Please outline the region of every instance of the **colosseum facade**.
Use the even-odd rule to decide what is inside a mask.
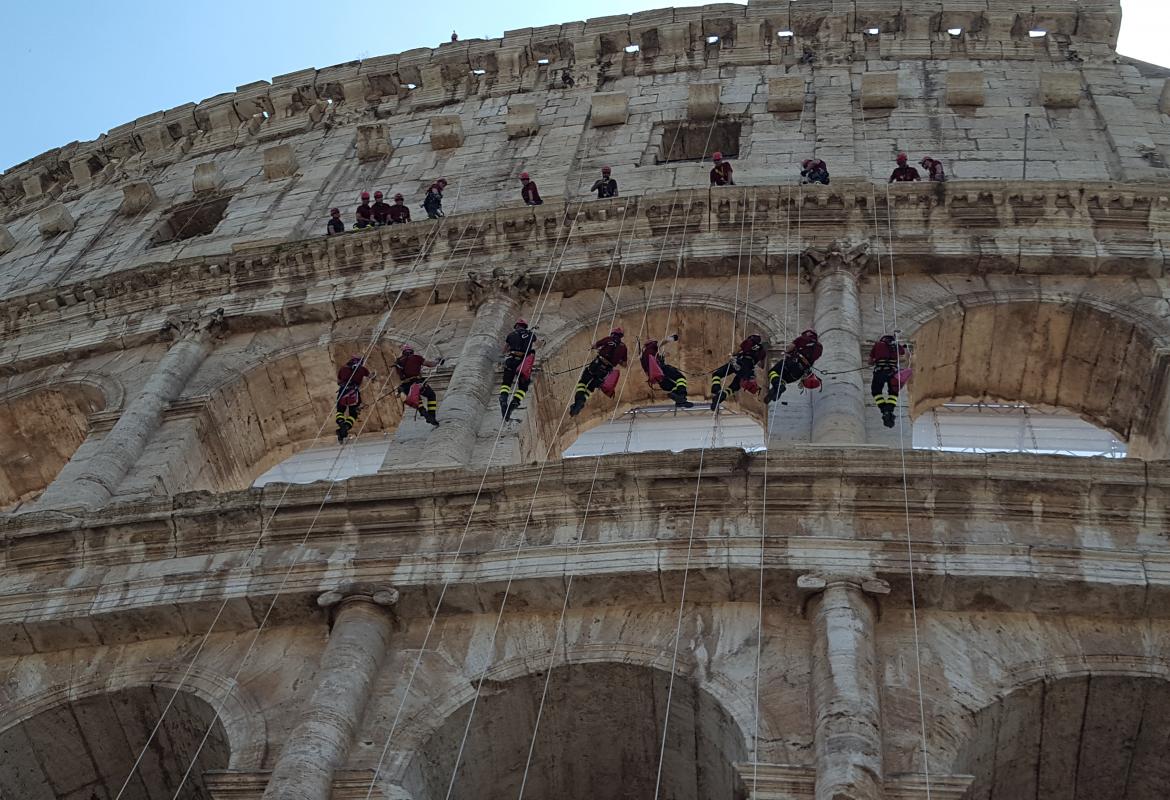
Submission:
[[[524,800],[881,800],[1159,800],[1170,795],[1170,169],[1170,71],[1117,55],[1118,1],[754,0],[571,22],[292,73],[144,117],[10,168],[0,180],[0,798],[15,800]],[[695,410],[661,415],[683,447],[600,447],[600,455],[561,457],[577,441],[665,401],[632,359],[611,399],[597,392],[578,417],[566,413],[591,343],[617,324],[631,345],[678,332],[671,360],[686,372]],[[1058,410],[1123,443],[1124,459],[912,447],[914,419],[962,402]],[[768,406],[745,391],[711,414],[707,375],[752,331],[777,349],[808,327],[820,332],[822,385]],[[536,329],[539,355],[530,393],[511,423],[497,409],[501,343],[519,315]],[[914,374],[889,429],[869,398],[869,344],[893,332],[910,346]],[[406,343],[437,362],[438,428],[403,406],[390,366]],[[351,443],[332,446],[337,367],[357,352],[376,370]],[[352,230],[359,191],[403,192],[414,223]],[[887,183],[898,151],[942,160],[948,182]],[[419,207],[426,186],[446,177],[445,216],[429,220]],[[758,447],[716,447],[721,424],[755,429]],[[800,185],[801,161],[827,161],[831,184]],[[734,185],[709,185],[712,151],[734,166]],[[599,200],[588,189],[610,165],[620,194]],[[543,205],[521,203],[519,172],[539,182]],[[325,236],[332,206],[341,208],[347,232]]]

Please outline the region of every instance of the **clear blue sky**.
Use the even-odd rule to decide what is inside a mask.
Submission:
[[[463,38],[498,37],[505,30],[671,6],[702,5],[689,0],[568,0],[561,2],[460,0],[416,2],[260,2],[256,0],[177,2],[131,0],[69,1],[48,7],[24,0],[14,0],[4,9],[0,49],[0,68],[8,80],[0,132],[0,170],[75,140],[90,140],[113,127],[149,113],[200,100],[250,82],[309,67],[318,67],[445,42],[454,27]],[[1170,65],[1165,36],[1170,17],[1166,0],[1122,0],[1126,15],[1119,50],[1142,60]]]

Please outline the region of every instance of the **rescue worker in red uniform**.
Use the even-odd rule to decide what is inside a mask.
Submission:
[[[505,341],[503,376],[499,392],[500,409],[504,420],[510,420],[511,414],[518,408],[525,397],[531,381],[531,369],[534,363],[536,338],[525,319],[518,319]],[[532,360],[526,365],[528,359]]]
[[[390,205],[384,202],[381,190],[374,193],[374,202],[371,208],[372,215],[372,219],[375,225],[381,226],[389,223],[389,217]]]
[[[400,193],[394,194],[394,204],[389,206],[388,219],[390,224],[410,223],[411,219],[409,208],[404,203],[404,196]]]
[[[664,350],[665,344],[660,347],[659,342],[655,340],[649,340],[642,347],[640,357],[640,363],[647,376],[651,377],[651,359],[656,361],[662,376],[657,382],[658,386],[665,391],[675,403],[677,408],[691,408],[694,404],[687,399],[687,381],[683,372],[676,367],[667,363]],[[674,334],[665,341],[674,342],[678,341],[678,335]]]
[[[590,192],[598,192],[598,199],[610,198],[618,196],[618,186],[616,180],[611,177],[611,169],[608,165],[601,168],[601,176],[591,187]]]
[[[529,206],[540,205],[543,203],[538,191],[537,185],[531,179],[528,172],[521,172],[519,178],[522,183],[522,189],[521,193],[523,201]]]
[[[891,175],[889,182],[911,182],[920,180],[920,175],[915,167],[908,165],[908,159],[906,153],[899,153],[896,158],[897,166]]]
[[[723,154],[719,151],[712,153],[712,160],[714,165],[710,172],[710,184],[719,186],[728,185],[734,185],[734,181],[732,178],[733,169],[729,163],[723,160]]]
[[[377,377],[364,365],[364,358],[360,355],[354,355],[338,370],[337,379],[338,387],[335,418],[337,425],[337,438],[339,445],[344,443],[351,428],[355,425],[361,409],[362,402],[360,390],[363,381],[367,378],[373,379]]]
[[[726,364],[718,368],[712,373],[711,390],[711,411],[717,410],[721,403],[744,386],[745,382],[754,380],[756,367],[764,362],[767,350],[760,334],[751,334],[742,343]]]
[[[423,413],[425,420],[433,426],[439,426],[436,418],[437,404],[437,397],[435,392],[426,382],[420,373],[424,367],[437,367],[444,363],[444,358],[436,362],[425,359],[414,351],[413,347],[407,345],[402,348],[401,355],[395,362],[394,366],[402,382],[397,390],[401,395],[408,396],[414,384],[421,384],[420,393],[421,398],[418,410]]]
[[[373,225],[372,210],[369,202],[370,196],[368,192],[363,191],[360,196],[361,202],[356,211],[356,220],[354,228],[358,229],[362,229]]]
[[[825,185],[829,185],[830,181],[829,174],[826,163],[822,160],[818,158],[812,158],[802,161],[801,180],[801,184],[810,184],[817,183]]]
[[[570,416],[577,416],[581,411],[594,390],[602,386],[606,378],[614,369],[627,363],[628,351],[623,341],[624,331],[621,327],[615,327],[609,335],[596,342],[592,348],[597,354],[594,358],[583,370],[576,386],[574,400],[569,410]]]
[[[927,171],[928,180],[932,182],[946,182],[946,177],[942,162],[930,157],[924,157],[919,164]]]
[[[340,216],[340,211],[337,207],[330,210],[330,219],[327,225],[327,235],[332,235],[344,233],[344,224]]]
[[[898,373],[906,352],[905,346],[896,342],[895,335],[885,335],[872,346],[868,361],[873,367],[871,390],[874,400],[881,414],[884,426],[891,429],[895,424],[895,411],[897,406],[900,387]]]
[[[812,367],[823,353],[823,348],[819,341],[819,336],[815,330],[810,329],[804,331],[788,345],[782,358],[769,370],[769,389],[765,399],[766,403],[779,400],[786,389],[786,385],[802,379],[811,372]]]

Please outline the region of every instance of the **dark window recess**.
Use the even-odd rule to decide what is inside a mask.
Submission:
[[[223,218],[231,198],[226,196],[212,199],[193,201],[177,207],[171,211],[167,218],[156,230],[150,239],[150,245],[155,246],[211,233]]]
[[[659,151],[658,163],[682,161],[697,161],[707,159],[712,152],[720,151],[725,158],[734,158],[738,156],[741,131],[741,121],[717,121],[713,124],[705,122],[682,122],[665,124]]]

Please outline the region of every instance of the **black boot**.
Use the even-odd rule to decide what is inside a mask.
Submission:
[[[893,410],[883,408],[881,412],[882,414],[883,425],[888,428],[893,428],[895,425],[895,419]]]
[[[338,444],[344,444],[348,434],[348,426],[339,426],[336,433]]]
[[[499,402],[502,416],[507,421],[509,414],[509,399],[510,395],[505,393],[499,393]]]
[[[675,391],[670,394],[670,396],[678,408],[691,408],[694,404],[688,400],[685,392],[679,391]]]
[[[579,394],[570,407],[569,411],[569,415],[573,417],[577,416],[583,409],[585,401]]]
[[[428,412],[425,418],[427,423],[433,426],[438,426],[439,424],[435,415],[434,412]]]
[[[520,407],[520,399],[513,398],[505,411],[504,418],[505,421],[510,421],[512,413]]]

